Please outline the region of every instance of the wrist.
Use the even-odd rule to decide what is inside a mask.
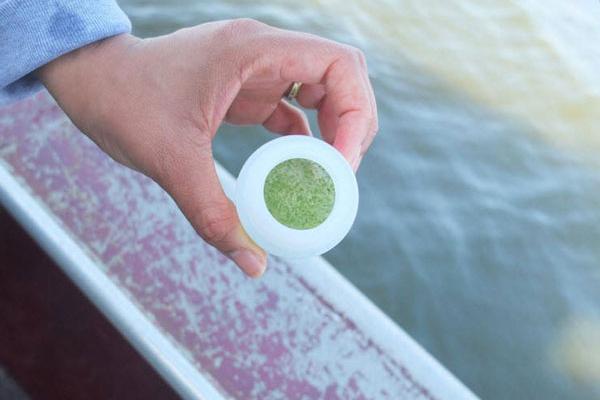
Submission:
[[[119,66],[127,57],[128,50],[142,40],[130,34],[120,34],[87,45],[61,56],[38,69],[35,74],[63,109],[80,128],[85,129],[81,124],[91,115],[93,110],[101,107],[106,97],[102,94],[109,89],[107,83],[110,77],[118,72]]]

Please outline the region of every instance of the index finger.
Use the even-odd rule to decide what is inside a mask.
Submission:
[[[333,144],[355,169],[359,159],[370,143],[377,129],[377,120],[374,96],[369,81],[364,57],[359,50],[311,35],[287,31],[285,45],[277,46],[280,69],[281,78],[285,81],[298,81],[311,84],[322,84],[325,89],[323,101],[319,102],[319,118],[323,136],[333,138]]]

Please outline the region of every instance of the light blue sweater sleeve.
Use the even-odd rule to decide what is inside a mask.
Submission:
[[[0,105],[28,96],[43,87],[31,72],[58,57],[82,46],[110,36],[131,31],[131,24],[128,18],[119,7],[115,0],[0,0]]]

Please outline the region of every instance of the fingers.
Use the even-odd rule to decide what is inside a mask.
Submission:
[[[168,191],[199,235],[207,242],[215,247],[231,259],[249,276],[256,277],[261,276],[266,267],[266,253],[250,239],[241,226],[235,207],[225,195],[219,181],[210,149],[210,143],[206,146],[181,146],[187,148],[175,156],[166,157],[172,161],[166,162],[159,183]]]
[[[364,118],[358,110],[351,110],[342,115],[344,116],[339,118],[334,143],[333,145],[346,157],[354,171],[356,172],[362,152],[362,144],[366,136],[356,134],[355,132],[368,133],[372,122]]]
[[[334,144],[335,135],[337,123],[337,116],[332,106],[333,103],[324,101],[326,96],[325,86],[321,84],[304,84],[301,88],[296,98],[297,102],[304,108],[319,109],[318,118],[320,133],[323,140],[332,145]]]
[[[373,91],[368,77],[365,59],[361,52],[355,49],[309,35],[289,32],[285,47],[281,48],[281,77],[287,81],[300,81],[305,83],[297,97],[300,104],[306,107],[316,107],[319,112],[319,123],[323,137],[334,145],[345,157],[353,168],[357,169],[361,154],[365,153],[371,143],[378,128],[376,107]]]
[[[300,89],[297,95],[296,99],[299,104],[303,107],[312,109],[316,109],[318,108],[326,93],[324,85],[320,84],[304,84]]]
[[[301,110],[282,99],[278,104],[272,114],[264,121],[263,126],[271,132],[285,134],[298,134],[311,135],[310,127],[307,119],[305,115]]]
[[[365,76],[365,83],[368,89],[373,116],[369,131],[361,144],[361,149],[357,160],[353,166],[355,172],[357,171],[362,160],[367,151],[371,145],[376,135],[379,130],[378,115],[376,101],[372,85],[367,73]],[[365,72],[367,69],[366,61],[363,57]]]
[[[318,110],[318,120],[320,129],[320,133],[322,137],[325,141],[333,146],[335,138],[338,119],[335,109],[332,107],[334,103],[327,101],[323,101],[321,105]]]
[[[334,94],[328,95],[325,90],[325,86],[320,84],[304,85],[297,97],[298,103],[307,108],[315,108],[319,110],[319,123],[323,139],[337,148],[344,154],[355,171],[357,170],[359,162],[371,143],[377,130],[376,117],[364,118],[364,111],[359,108],[349,108],[340,112],[343,108],[335,99]],[[360,76],[356,79],[362,80],[362,84],[369,88],[366,92],[368,96],[369,108],[368,113],[373,114],[375,106],[369,83]]]

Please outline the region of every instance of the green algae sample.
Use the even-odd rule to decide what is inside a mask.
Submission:
[[[323,223],[330,213],[333,207],[335,198],[335,189],[333,181],[325,169],[311,160],[300,158],[285,160],[272,169],[265,180],[264,197],[268,209],[275,219],[282,224],[294,229],[311,229]]]

